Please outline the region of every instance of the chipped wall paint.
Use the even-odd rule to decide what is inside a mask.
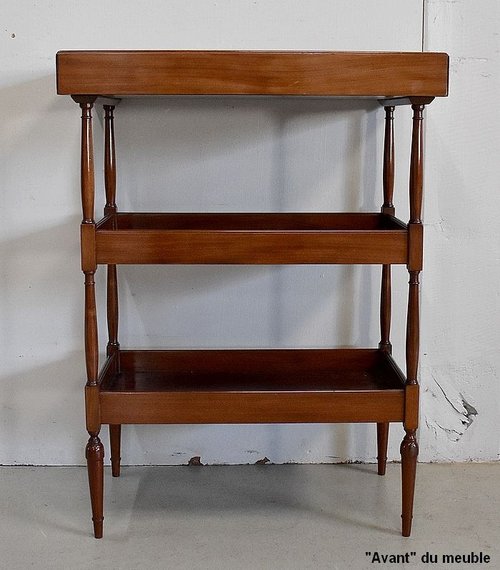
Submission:
[[[286,49],[419,50],[422,42],[422,2],[312,0],[305,11],[302,3],[250,1],[208,3],[201,0],[164,2],[154,0],[139,15],[135,3],[126,1],[45,3],[22,0],[0,4],[0,105],[5,110],[0,131],[0,216],[1,355],[0,386],[0,463],[82,464],[86,434],[83,427],[82,278],[79,266],[78,225],[81,214],[78,187],[79,126],[76,105],[54,94],[54,53],[59,49]],[[426,460],[494,459],[498,454],[498,437],[493,431],[499,407],[492,395],[498,384],[498,297],[492,277],[498,278],[498,234],[493,235],[495,172],[488,150],[496,151],[492,119],[494,89],[498,88],[493,36],[495,4],[467,27],[467,3],[430,2],[427,6],[427,48],[452,51],[452,98],[434,104],[429,115],[426,212],[427,244],[422,306],[422,358],[423,406],[420,457]],[[294,102],[207,101],[125,105],[117,111],[120,207],[188,210],[372,210],[381,204],[381,111],[339,102],[334,111],[327,102],[313,102],[307,110]],[[121,344],[140,346],[329,346],[337,344],[377,344],[379,271],[368,267],[336,268],[316,267],[123,268],[121,291]],[[185,464],[197,456],[202,463],[375,461],[375,426],[258,426],[124,426],[124,463]],[[399,362],[404,364],[405,295],[394,299],[393,347]],[[488,93],[477,130],[465,111],[472,96],[472,78]],[[400,164],[408,164],[409,110],[398,109],[397,135]],[[397,170],[397,208],[407,212],[407,174],[403,166]],[[396,459],[403,430],[393,427],[389,455]],[[394,291],[407,291],[405,268],[395,271]],[[96,119],[96,154],[101,154],[100,116]],[[491,34],[484,33],[480,18],[490,18]],[[102,183],[98,184],[98,208],[102,207]],[[103,272],[96,279],[103,290]],[[98,310],[104,315],[102,295]],[[471,209],[473,221],[464,216]]]

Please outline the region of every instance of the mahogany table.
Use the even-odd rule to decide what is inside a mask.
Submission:
[[[72,97],[82,109],[81,184],[83,215],[81,226],[81,256],[85,282],[86,426],[90,436],[86,449],[95,538],[103,537],[103,473],[104,447],[99,437],[101,425],[109,423],[112,475],[120,475],[120,433],[122,424],[172,424],[334,422],[372,422],[377,424],[379,475],[385,474],[389,422],[402,422],[406,433],[401,445],[402,469],[402,534],[409,537],[411,530],[416,466],[419,393],[417,374],[419,343],[419,280],[423,254],[422,197],[423,175],[423,108],[435,98],[448,95],[448,55],[441,53],[170,51],[64,51],[57,53],[57,92]],[[345,97],[377,99],[385,108],[383,175],[384,200],[380,213],[279,213],[190,214],[119,212],[115,203],[116,183],[114,112],[118,100],[129,97],[156,95]],[[330,349],[199,350],[123,350],[118,343],[118,309],[117,268],[118,264],[379,264],[382,268],[380,315],[381,338],[378,347]],[[411,104],[413,115],[409,184],[410,212],[408,224],[395,217],[393,201],[394,173],[394,114],[396,105]],[[409,274],[405,375],[391,356],[391,268],[392,264],[406,264]],[[92,109],[100,97],[105,110],[104,161],[106,203],[102,220],[94,220],[94,171]],[[99,372],[94,274],[99,265],[107,265],[107,317],[109,337],[106,360]]]

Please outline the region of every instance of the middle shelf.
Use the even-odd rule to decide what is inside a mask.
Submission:
[[[391,215],[378,213],[192,213],[119,213],[106,216],[96,225],[96,260],[98,264],[383,264],[405,264],[408,260],[408,232],[406,224]]]

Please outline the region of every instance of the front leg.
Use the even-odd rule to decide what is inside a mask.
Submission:
[[[402,484],[402,535],[406,537],[410,536],[412,523],[414,495],[415,487],[416,469],[418,453],[419,448],[416,437],[416,430],[406,430],[406,434],[401,445]]]
[[[103,501],[104,479],[104,446],[96,433],[91,433],[86,448],[86,456],[88,472],[88,477],[90,490],[92,511],[92,516],[95,538],[102,538],[103,534]]]

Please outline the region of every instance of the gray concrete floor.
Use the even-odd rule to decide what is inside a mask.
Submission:
[[[399,535],[400,509],[400,465],[389,465],[386,477],[377,477],[374,465],[283,465],[208,467],[124,467],[121,478],[113,479],[107,470],[105,482],[105,527],[103,540],[92,539],[86,473],[84,468],[0,467],[0,568],[30,568],[71,570],[92,568],[115,569],[345,569],[430,567],[419,560],[426,553],[460,555],[483,552],[491,557],[490,564],[433,564],[435,568],[500,567],[500,464],[423,465],[418,466],[413,536],[406,539]],[[409,563],[387,564],[372,562],[365,552],[393,555],[409,553]]]

